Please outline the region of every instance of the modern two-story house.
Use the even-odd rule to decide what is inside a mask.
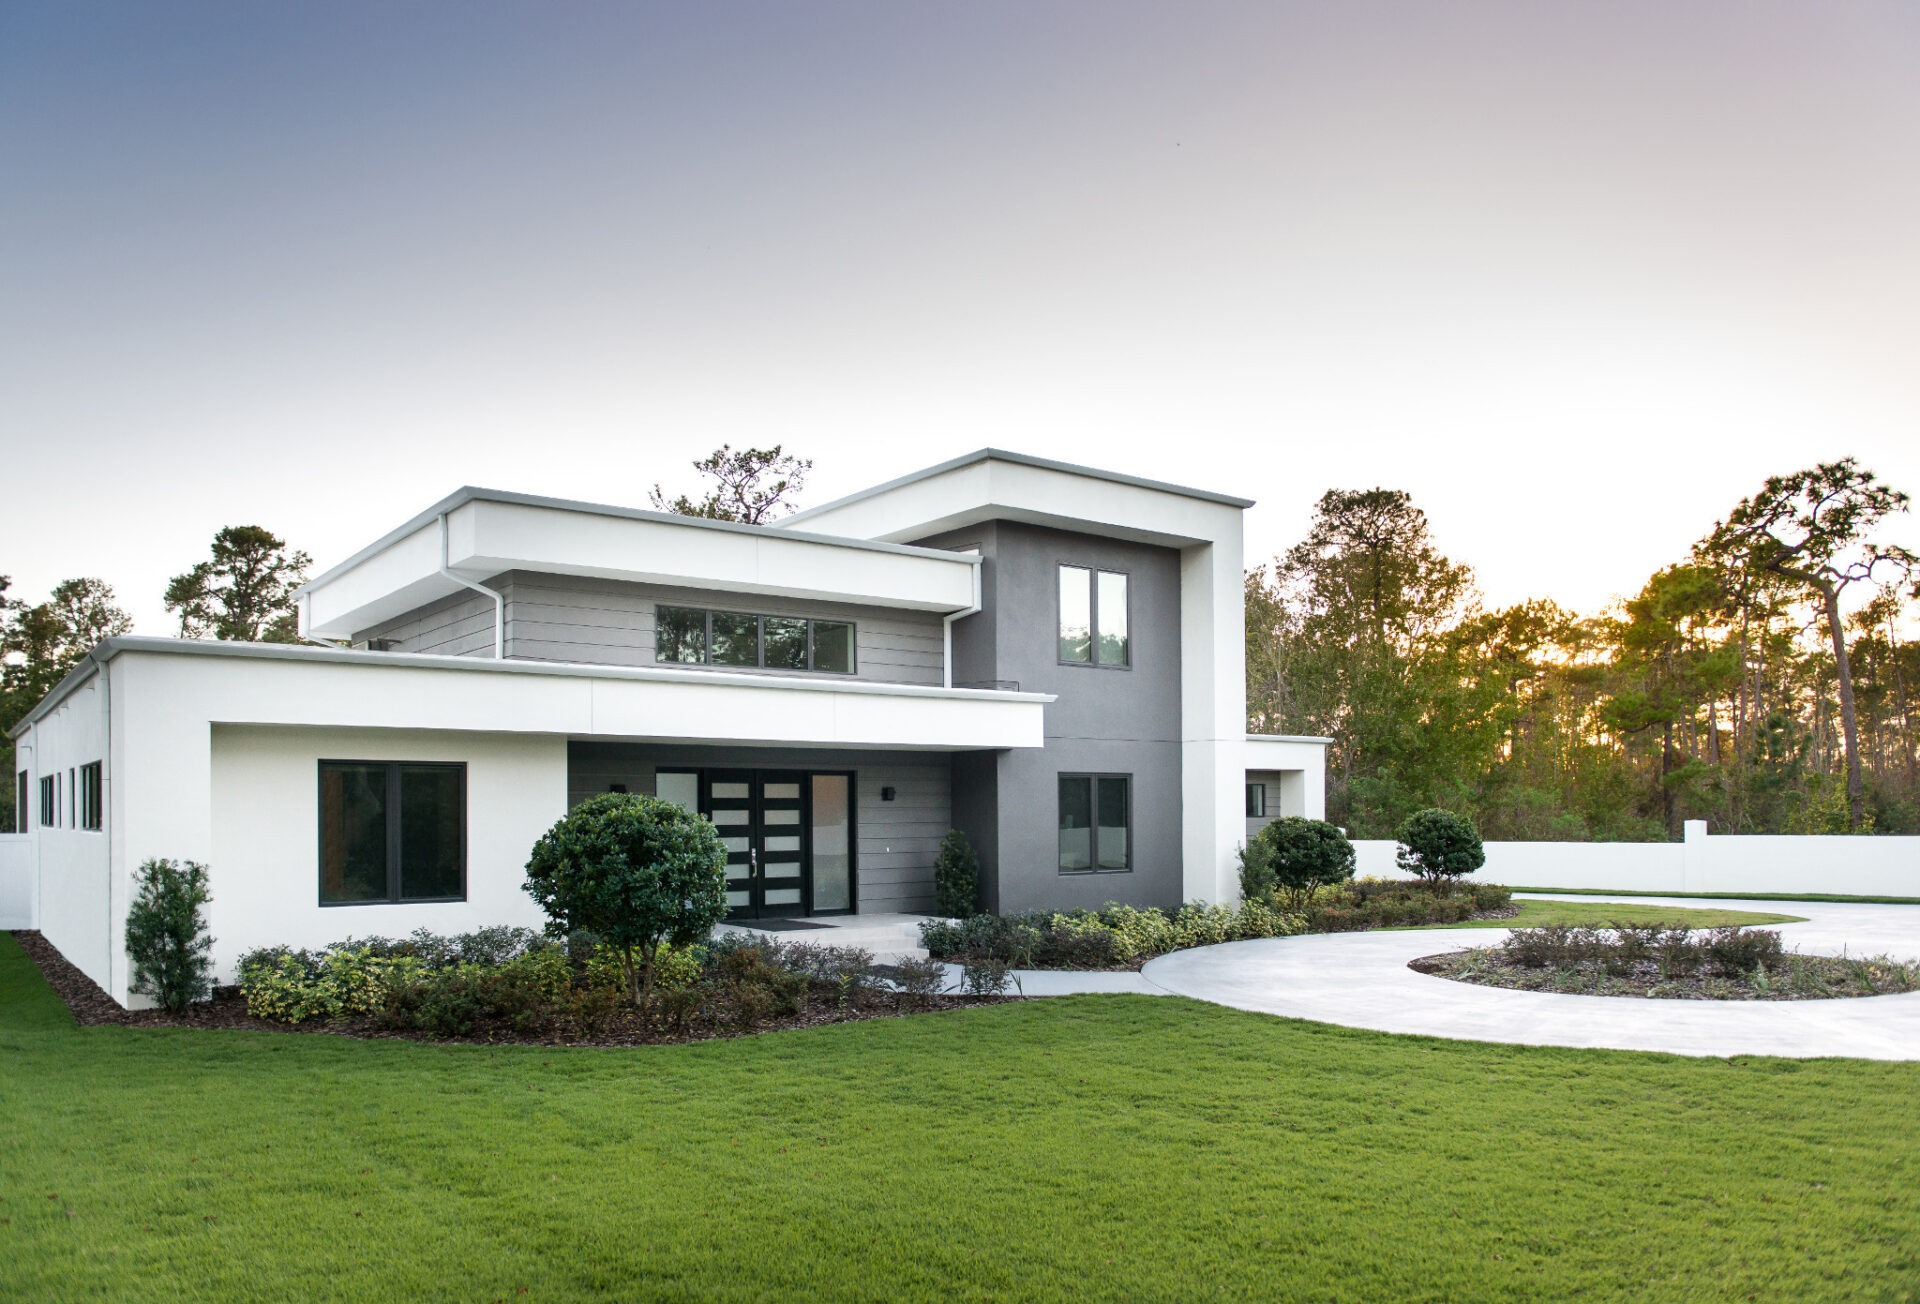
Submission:
[[[33,837],[35,921],[67,957],[124,1004],[130,977],[121,941],[135,867],[154,856],[208,864],[217,962],[225,974],[247,948],[543,920],[520,886],[530,845],[573,803],[606,790],[658,795],[710,817],[728,848],[728,899],[738,920],[931,911],[934,852],[950,827],[966,833],[982,860],[982,900],[993,910],[1233,900],[1237,846],[1271,816],[1322,813],[1322,741],[1245,735],[1241,498],[987,449],[761,527],[471,488],[461,489],[310,582],[299,594],[305,645],[252,645],[131,637],[105,641],[17,727],[20,809]]]

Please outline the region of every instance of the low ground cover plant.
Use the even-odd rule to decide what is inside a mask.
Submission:
[[[1885,957],[1809,956],[1785,948],[1777,930],[1728,926],[1701,931],[1663,924],[1619,924],[1607,927],[1556,925],[1515,930],[1498,946],[1423,958],[1412,963],[1417,970],[1456,980],[1515,989],[1601,995],[1685,999],[1786,1000],[1868,996],[1920,990],[1920,965]]]
[[[240,994],[252,1016],[291,1025],[321,1022],[356,1030],[454,1038],[647,1041],[745,1033],[769,1027],[929,1009],[947,999],[945,970],[935,963],[910,961],[882,968],[870,952],[730,932],[693,947],[660,947],[654,962],[654,998],[645,1011],[631,1005],[628,967],[614,949],[584,933],[561,941],[524,929],[494,928],[448,938],[421,930],[404,939],[351,939],[315,950],[267,948],[248,953],[240,962]],[[970,981],[965,989],[977,995],[996,995],[1005,987]]]

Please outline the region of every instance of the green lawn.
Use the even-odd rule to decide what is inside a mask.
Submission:
[[[1498,1047],[1369,1034],[1142,996],[1037,1001],[676,1048],[579,1051],[428,1046],[316,1036],[74,1028],[10,937],[0,938],[0,1294],[10,1298],[561,1299],[602,1293],[626,1298],[1542,1300],[1551,1299],[1912,1299],[1920,1279],[1920,1067],[1859,1062],[1701,1061],[1650,1055]]]
[[[1731,925],[1752,926],[1805,921],[1803,916],[1722,909],[1593,902],[1524,900],[1518,903],[1522,909],[1517,916],[1452,924],[1415,926],[1423,928],[1506,928],[1557,925],[1604,926],[1615,923],[1642,924],[1658,923],[1676,927],[1685,925],[1699,930]]]

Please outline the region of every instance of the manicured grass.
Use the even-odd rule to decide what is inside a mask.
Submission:
[[[1920,1067],[1862,1062],[1721,1061],[1405,1039],[1241,1013],[1170,998],[1094,997],[1029,1002],[681,1047],[607,1051],[435,1046],[314,1036],[72,1027],[11,939],[0,935],[0,1289],[12,1298],[555,1299],[600,1295],[634,1298],[1427,1300],[1912,1298],[1920,1275]]]
[[[1805,921],[1802,916],[1711,908],[1676,907],[1597,902],[1527,901],[1520,901],[1520,914],[1509,918],[1478,920],[1465,923],[1415,926],[1425,928],[1505,928],[1568,925],[1603,927],[1612,923],[1684,925],[1698,930],[1732,925],[1752,926]]]
[[[1510,890],[1516,893],[1559,895],[1586,895],[1736,900],[1912,905],[1920,904],[1920,897],[1898,896],[1872,896],[1825,894],[1727,893],[1695,893],[1636,891],[1596,888],[1560,888],[1513,886]]]

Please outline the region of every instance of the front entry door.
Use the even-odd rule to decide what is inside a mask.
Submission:
[[[808,909],[807,859],[805,849],[804,774],[784,771],[716,770],[704,774],[706,812],[719,831],[727,851],[727,888],[730,920],[802,916]]]

